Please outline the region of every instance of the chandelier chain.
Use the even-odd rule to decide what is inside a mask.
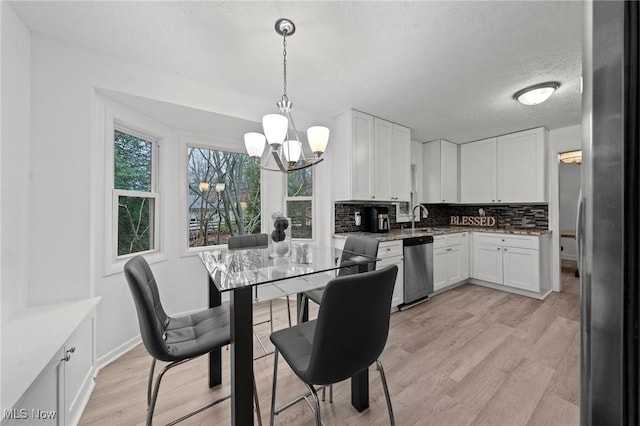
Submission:
[[[287,41],[286,39],[288,30],[284,30],[283,33],[283,100],[288,101],[287,90],[287,51],[286,49],[287,45]]]

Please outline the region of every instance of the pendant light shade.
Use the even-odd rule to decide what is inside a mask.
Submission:
[[[247,152],[250,157],[261,157],[263,153],[265,146],[265,135],[255,132],[249,132],[244,135],[244,139],[245,147]]]
[[[308,128],[307,133],[308,142],[310,146],[312,152],[317,153],[324,153],[326,149],[328,143],[329,135],[329,128],[322,126],[315,126]]]
[[[288,119],[284,115],[276,114],[266,114],[262,119],[263,129],[267,140],[269,144],[276,147],[282,144],[287,135],[288,125]]]
[[[283,143],[282,147],[282,151],[288,163],[296,163],[299,159],[302,151],[302,147],[300,142],[296,140],[288,140]]]

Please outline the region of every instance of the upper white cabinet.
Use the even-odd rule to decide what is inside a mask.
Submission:
[[[464,203],[483,203],[496,202],[497,196],[496,163],[496,137],[475,142],[464,144],[460,146],[460,159],[461,171],[460,178],[461,194],[460,201]]]
[[[423,164],[424,166],[423,179],[424,184],[423,197],[423,203],[456,203],[459,201],[458,192],[458,145],[441,139],[423,144]]]
[[[460,179],[461,193],[460,202],[465,203],[498,203],[547,202],[546,178],[546,165],[547,131],[543,127],[460,145],[460,162],[461,168]]]
[[[523,202],[547,202],[546,184],[547,180],[546,141],[548,132],[543,127],[497,137],[497,186],[498,202],[506,203]]]
[[[336,117],[334,121],[334,142],[331,146],[335,177],[334,181],[334,200],[405,201],[410,201],[410,129],[372,116],[358,111],[350,110]]]

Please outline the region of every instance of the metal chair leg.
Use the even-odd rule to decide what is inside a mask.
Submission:
[[[270,417],[270,426],[274,426],[275,414],[275,410],[276,388],[277,375],[278,363],[278,357],[279,353],[276,349],[274,352],[274,369],[273,373],[272,394],[271,404]]]
[[[307,296],[303,295],[301,299],[301,305],[298,320],[298,324],[300,324],[303,322],[303,318],[305,314],[306,310],[305,311],[305,306],[307,306],[307,311],[308,309],[308,300]]]
[[[153,379],[156,360],[154,357],[152,360],[148,381],[147,392],[147,408],[149,408],[151,397]]]
[[[253,383],[254,402],[257,416],[258,426],[262,426],[261,412],[259,402],[257,388],[255,379],[255,375],[252,376],[253,382]]]
[[[305,385],[310,392],[313,397],[314,403],[315,404],[316,426],[322,426],[322,422],[321,417],[319,401],[315,388],[311,385],[305,383]]]
[[[329,389],[329,402],[332,403],[333,403],[333,384],[330,384]]]
[[[290,300],[288,294],[286,297],[287,311],[288,315],[288,319],[289,327],[292,327],[291,315]]]
[[[390,425],[395,426],[395,421],[391,401],[390,397],[387,383],[384,371],[382,364],[379,360],[376,360],[377,367],[380,373],[381,379],[386,400],[390,419]]]

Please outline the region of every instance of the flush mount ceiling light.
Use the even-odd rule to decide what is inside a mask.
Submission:
[[[547,100],[560,86],[560,82],[545,82],[524,88],[513,95],[513,98],[525,105],[537,105]]]
[[[283,37],[283,87],[284,91],[281,100],[276,103],[279,110],[279,114],[270,114],[263,116],[262,121],[264,134],[254,132],[246,133],[244,137],[245,147],[250,157],[254,158],[262,169],[287,173],[306,168],[317,164],[323,160],[321,156],[326,149],[328,143],[329,131],[328,127],[318,126],[310,127],[307,131],[307,139],[313,154],[308,157],[304,154],[300,140],[291,115],[292,104],[287,95],[287,38],[295,33],[296,28],[293,22],[285,18],[281,18],[275,22],[275,31]],[[278,169],[268,167],[270,157],[264,165],[259,162],[264,151],[265,141],[269,143],[272,155]]]

